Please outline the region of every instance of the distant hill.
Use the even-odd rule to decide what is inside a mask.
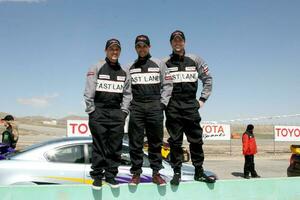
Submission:
[[[48,121],[57,121],[57,125],[60,126],[66,126],[67,122],[67,120],[87,120],[88,118],[88,117],[73,115],[68,115],[68,116],[61,118],[51,118],[40,116],[29,116],[18,118],[18,121],[21,122],[28,123],[39,124],[43,124],[43,122]]]
[[[4,112],[0,112],[0,117],[1,119],[5,117],[5,116],[9,114],[9,113]]]
[[[57,121],[57,125],[64,126],[67,124],[67,120],[88,120],[88,117],[86,116],[70,115],[60,118],[55,118],[40,116],[28,116],[20,117],[13,115],[15,118],[19,123],[32,124],[39,125],[43,125],[43,122],[48,121]],[[0,117],[2,118],[11,113],[2,112],[0,112]]]
[[[62,121],[73,120],[86,120],[89,118],[86,116],[80,116],[74,115],[70,115],[59,119],[57,119],[61,121],[62,119]]]
[[[294,114],[292,115],[286,115],[276,116],[262,117],[242,119],[219,121],[220,122],[210,121],[202,121],[202,123],[216,123],[229,124],[233,126],[231,127],[236,127],[236,129],[232,128],[232,132],[243,132],[246,125],[250,123],[254,124],[258,128],[255,130],[259,131],[260,127],[263,131],[261,132],[266,132],[270,133],[273,130],[272,126],[277,125],[285,125],[300,126],[300,114]],[[12,114],[19,123],[31,124],[40,125],[48,125],[43,122],[57,121],[56,126],[65,127],[67,123],[67,120],[88,120],[88,116],[70,115],[60,118],[55,118],[40,116],[29,116],[21,117],[15,116],[12,112]],[[5,112],[0,112],[0,117],[2,118],[9,114]]]
[[[88,120],[88,117],[73,115],[68,115],[68,116],[58,119],[57,120],[59,125],[63,125],[65,126],[67,124],[67,120]]]
[[[52,118],[41,116],[26,116],[24,117],[20,117],[17,119],[22,120],[36,120],[41,121],[50,120],[54,120],[54,118]]]

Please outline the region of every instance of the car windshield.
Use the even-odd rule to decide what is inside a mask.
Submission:
[[[58,141],[56,140],[50,140],[52,141],[47,141],[35,144],[29,146],[24,148],[25,149],[18,150],[14,152],[9,154],[8,156],[7,154],[7,158],[9,159],[13,157],[22,153],[24,153],[28,151],[30,151],[37,148],[42,147],[42,146],[50,144],[55,143]]]
[[[83,145],[72,145],[68,146],[59,148],[53,149],[46,153],[46,158],[51,162],[70,163],[84,163],[84,149]]]

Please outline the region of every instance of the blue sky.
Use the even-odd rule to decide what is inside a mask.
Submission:
[[[88,0],[0,0],[0,82],[2,86],[0,102],[0,111],[11,113],[18,116],[39,115],[57,117],[62,117],[71,114],[84,115],[83,93],[86,73],[90,66],[105,57],[104,46],[107,39],[115,37],[121,41],[122,47],[120,62],[125,65],[135,59],[134,40],[138,34],[147,34],[150,38],[152,45],[151,52],[154,57],[162,58],[171,53],[169,38],[170,33],[177,29],[184,31],[187,39],[185,51],[199,55],[207,61],[214,79],[214,85],[213,94],[200,112],[204,120],[219,121],[217,120],[300,113],[300,63],[299,59],[300,45],[300,1],[296,0],[283,1],[261,0],[244,1],[236,0],[220,1],[202,0],[188,1],[164,0],[142,1],[134,0],[130,1]]]

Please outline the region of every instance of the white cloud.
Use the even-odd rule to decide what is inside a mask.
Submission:
[[[5,2],[16,2],[31,3],[39,3],[47,1],[45,0],[0,0],[0,3]]]
[[[59,96],[59,94],[55,93],[54,94],[41,96],[39,97],[23,98],[18,98],[17,101],[19,104],[26,105],[34,107],[38,107],[40,108],[49,106],[51,100]]]
[[[54,93],[52,94],[43,96],[46,98],[50,99],[51,98],[55,98],[59,96],[59,94],[58,93]]]

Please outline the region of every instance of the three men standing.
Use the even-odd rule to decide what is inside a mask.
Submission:
[[[140,183],[140,176],[142,172],[144,135],[146,134],[149,146],[148,155],[153,175],[152,182],[163,187],[166,183],[159,173],[162,166],[161,148],[163,141],[163,110],[166,114],[166,126],[170,136],[168,140],[171,148],[171,164],[175,173],[170,184],[178,185],[181,178],[181,169],[183,157],[182,145],[183,141],[183,134],[185,133],[189,142],[192,162],[195,167],[194,180],[212,183],[216,180],[206,176],[202,167],[204,159],[202,135],[201,120],[198,110],[209,97],[212,89],[212,79],[207,65],[201,58],[194,55],[185,54],[185,37],[183,31],[176,31],[171,34],[170,41],[173,51],[169,58],[163,62],[150,56],[150,41],[147,35],[136,36],[135,47],[138,57],[129,67],[127,75],[122,69],[118,61],[121,49],[120,41],[114,39],[108,40],[105,47],[106,59],[90,69],[87,75],[87,80],[85,92],[86,111],[89,115],[89,126],[93,137],[92,170],[91,175],[94,179],[93,185],[95,189],[100,189],[102,185],[102,179],[105,175],[106,181],[113,187],[119,186],[115,179],[120,163],[120,156],[122,148],[123,127],[126,116],[130,111],[129,128],[129,147],[132,166],[130,171],[133,175],[129,185],[136,185]],[[203,86],[200,99],[195,99],[198,87],[198,79],[202,80]]]

